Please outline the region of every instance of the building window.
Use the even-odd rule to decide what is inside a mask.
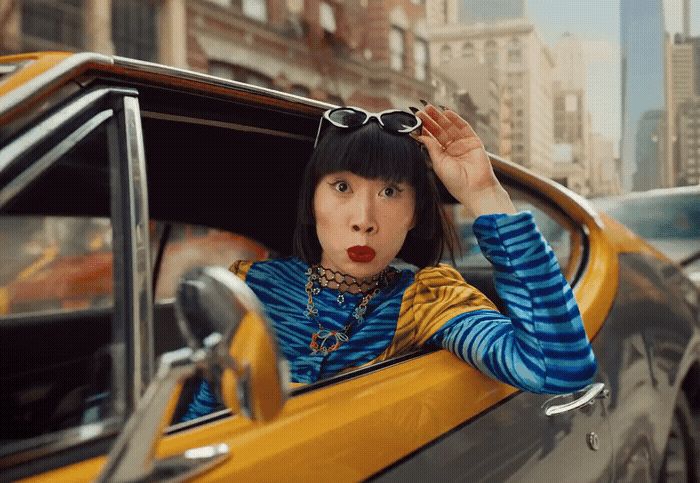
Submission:
[[[485,43],[484,48],[484,60],[486,64],[496,66],[498,65],[498,47],[495,41],[490,40]]]
[[[335,34],[337,28],[336,24],[335,13],[332,6],[329,3],[321,1],[319,5],[319,19],[320,25],[322,29],[331,34]]]
[[[117,55],[149,61],[156,61],[158,56],[157,39],[157,7],[156,2],[149,0],[112,0],[112,38]]]
[[[401,28],[394,26],[391,27],[389,42],[390,58],[390,68],[395,71],[401,72],[404,67],[405,43],[405,36],[404,32]]]
[[[443,63],[450,61],[452,58],[452,52],[451,48],[447,45],[445,45],[441,48],[440,53],[440,61]]]
[[[414,44],[415,78],[421,81],[427,80],[428,74],[429,57],[428,44],[426,40],[420,39],[416,39]]]
[[[520,43],[518,39],[512,39],[508,44],[507,54],[508,56],[508,62],[512,64],[520,64],[522,61],[522,52]]]
[[[463,45],[462,50],[462,57],[469,58],[470,58],[474,57],[475,53],[474,45],[470,42],[468,42]]]
[[[83,0],[23,0],[21,4],[21,28],[25,50],[48,50],[54,48],[80,49],[85,47],[84,36],[84,24],[83,20],[84,12]]]
[[[267,22],[267,7],[266,0],[242,0],[242,10],[245,16],[263,22]]]

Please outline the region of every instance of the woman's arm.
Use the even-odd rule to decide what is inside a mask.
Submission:
[[[515,215],[487,215],[479,217],[474,224],[474,231],[483,253],[494,267],[496,291],[507,306],[507,316],[491,310],[482,310],[460,314],[447,322],[428,342],[449,350],[488,375],[524,390],[540,393],[566,393],[581,389],[592,382],[597,366],[572,290],[562,274],[557,260],[551,248],[541,235],[530,212],[522,212]]]

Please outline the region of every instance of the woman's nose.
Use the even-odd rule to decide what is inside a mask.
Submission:
[[[374,215],[374,208],[370,200],[365,200],[359,203],[356,207],[355,215],[352,219],[352,229],[354,232],[371,233],[375,233],[378,227],[377,226],[376,219]]]

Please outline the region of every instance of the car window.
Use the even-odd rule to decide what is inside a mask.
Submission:
[[[568,271],[572,256],[572,250],[576,249],[579,237],[571,221],[553,207],[524,191],[512,186],[505,185],[517,210],[532,212],[539,230],[551,246],[565,274],[570,281],[573,274]],[[446,211],[454,223],[461,245],[461,255],[456,256],[456,268],[465,272],[475,269],[490,269],[491,264],[482,254],[472,229],[474,219],[469,217],[462,204],[446,205]],[[445,258],[444,263],[452,263],[449,259]]]
[[[110,185],[109,154],[106,129],[104,123],[60,157],[43,173],[0,210],[0,367],[0,456],[38,445],[37,441],[66,442],[70,439],[65,431],[83,427],[82,435],[93,434],[100,423],[113,420],[121,404],[116,400],[114,386],[118,379],[113,372],[114,293],[111,218],[102,216],[73,216],[69,214],[90,211],[89,206],[103,208],[109,213]]]
[[[664,196],[624,198],[596,200],[597,205],[613,217],[644,238],[665,239],[700,238],[700,193]]]
[[[154,294],[155,302],[163,301],[174,297],[178,280],[188,270],[198,266],[215,265],[228,267],[237,260],[248,260],[255,261],[268,258],[269,252],[264,246],[251,239],[236,234],[199,225],[173,223],[168,241],[163,252]],[[164,222],[157,222],[154,234],[158,236],[162,235]]]

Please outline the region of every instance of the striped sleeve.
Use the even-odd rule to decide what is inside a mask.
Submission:
[[[492,310],[480,310],[454,316],[427,343],[445,348],[488,375],[521,389],[538,393],[567,393],[582,389],[592,382],[597,370],[597,364],[588,339],[573,292],[561,271],[554,253],[539,231],[530,212],[526,211],[513,215],[486,215],[478,217],[473,228],[482,252],[494,267],[495,288],[507,307],[508,317]]]

